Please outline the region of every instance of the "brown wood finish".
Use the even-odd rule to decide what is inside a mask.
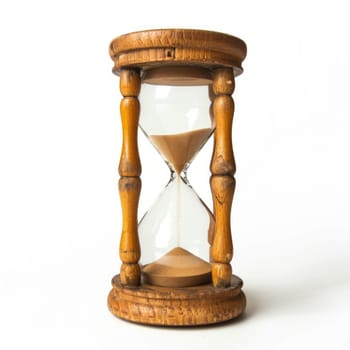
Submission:
[[[123,96],[120,106],[120,110],[123,130],[123,139],[122,148],[119,166],[119,173],[121,177],[119,181],[119,191],[121,203],[123,220],[121,237],[119,249],[119,253],[122,263],[120,274],[121,283],[124,285],[136,286],[140,284],[141,272],[138,262],[139,262],[141,252],[138,237],[138,229],[137,214],[138,204],[141,187],[141,181],[139,177],[141,173],[141,165],[138,151],[137,138],[140,105],[137,97],[140,91],[141,80],[138,71],[134,70],[123,70],[120,75],[120,90]]]
[[[143,284],[139,287],[135,288],[129,288],[122,286],[119,275],[113,278],[112,283],[113,287],[108,297],[108,305],[110,310],[114,315],[132,322],[162,326],[193,326],[213,324],[223,322],[239,316],[243,313],[246,305],[246,299],[244,294],[241,290],[242,286],[242,280],[235,276],[231,276],[231,282],[229,287],[224,289],[216,288],[209,284],[194,287],[180,288],[168,288]]]
[[[119,166],[119,172],[120,176],[140,176],[141,172],[141,164],[138,151],[137,138],[140,107],[139,101],[137,97],[140,91],[140,87],[141,85],[139,73],[134,70],[123,70],[120,75],[120,90],[123,97],[120,104],[120,112],[122,124],[123,138],[121,154]]]
[[[212,69],[222,66],[232,67],[236,75],[242,74],[242,69],[241,64],[246,55],[246,44],[241,40],[233,36],[221,33],[210,31],[186,29],[157,29],[126,34],[118,37],[113,40],[110,46],[110,55],[114,62],[114,66],[113,71],[118,74],[121,68],[126,67],[136,67],[146,70],[155,66],[176,65],[195,65]]]
[[[232,145],[232,125],[234,109],[234,103],[231,95],[234,89],[234,79],[232,69],[227,68],[223,69],[218,69],[214,72],[213,87],[213,91],[215,96],[213,104],[213,111],[216,129],[214,136],[215,139],[212,159],[210,167],[212,174],[217,175],[233,175],[235,172],[235,164]]]
[[[245,297],[242,291],[242,281],[237,277],[232,275],[231,261],[233,252],[230,223],[230,214],[235,185],[235,166],[231,136],[234,103],[231,95],[234,89],[234,77],[242,73],[241,64],[246,55],[246,45],[241,39],[225,34],[200,30],[178,29],[160,29],[127,34],[114,39],[110,46],[110,55],[114,63],[113,73],[120,75],[120,89],[123,96],[120,107],[123,130],[123,142],[119,168],[120,179],[119,186],[123,218],[120,252],[122,263],[120,275],[114,277],[112,283],[113,287],[108,298],[108,305],[113,314],[129,321],[155,325],[178,326],[189,326],[209,324],[221,322],[237,317],[243,313],[246,303]],[[141,186],[140,176],[141,168],[137,145],[137,131],[140,108],[138,97],[142,80],[154,84],[193,85],[209,84],[209,97],[212,102],[209,113],[216,127],[214,135],[214,149],[210,167],[212,174],[210,182],[212,194],[215,220],[212,220],[208,238],[211,245],[212,283],[199,286],[172,288],[148,285],[143,281],[139,265],[140,251],[137,229],[137,209]]]
[[[213,242],[211,249],[212,269],[212,281],[214,286],[220,288],[226,287],[230,286],[232,270],[230,263],[233,255],[233,247],[231,235],[230,220],[231,207],[235,186],[235,181],[233,177],[235,170],[235,165],[233,153],[231,136],[234,105],[231,95],[234,90],[234,78],[232,69],[228,68],[221,68],[214,71],[213,78],[213,90],[214,96],[213,109],[215,124],[214,149],[210,168],[212,173],[210,182],[214,206],[214,216],[216,220],[215,230]]]

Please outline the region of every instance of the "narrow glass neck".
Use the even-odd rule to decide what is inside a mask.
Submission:
[[[187,173],[188,165],[179,173],[178,173],[172,169],[172,168],[169,164],[170,174],[170,182],[178,180],[182,180],[187,184],[189,184],[189,182],[187,178]]]

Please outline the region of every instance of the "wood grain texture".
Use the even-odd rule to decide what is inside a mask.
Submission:
[[[113,287],[108,297],[108,305],[111,312],[118,317],[133,322],[153,325],[166,326],[198,326],[223,322],[238,317],[244,312],[246,304],[246,300],[245,296],[241,290],[242,286],[242,281],[236,276],[231,276],[230,286],[222,289],[215,288],[210,284],[195,287],[179,288],[175,288],[157,287],[144,284],[139,287],[133,288],[124,287],[120,282],[120,275],[113,277],[112,284]]]
[[[141,173],[141,164],[139,156],[137,138],[140,107],[139,101],[137,97],[140,91],[141,80],[138,71],[134,70],[122,70],[120,78],[120,90],[124,98],[121,100],[120,109],[123,131],[123,138],[121,154],[119,165],[119,173],[121,177],[119,181],[119,191],[121,203],[123,223],[119,249],[119,253],[122,263],[120,272],[122,284],[136,286],[140,284],[141,272],[138,263],[141,253],[138,235],[138,224],[137,219],[138,205],[141,188],[141,181],[139,177]]]
[[[234,109],[234,104],[231,95],[234,90],[234,76],[231,68],[221,68],[214,71],[212,88],[209,93],[212,100],[214,119],[216,128],[214,135],[214,148],[210,168],[212,175],[210,182],[214,208],[214,214],[216,222],[213,243],[211,247],[212,273],[212,282],[215,287],[222,288],[229,286],[232,272],[230,262],[233,256],[233,247],[231,233],[230,217],[232,201],[235,187],[235,180],[233,176],[236,171],[232,145],[232,124]]]
[[[212,255],[215,261],[223,263],[228,263],[232,260],[233,252],[230,225],[230,216],[233,196],[235,188],[235,180],[232,176],[228,175],[223,176],[219,175],[220,176],[211,176],[210,183],[213,196],[215,219],[216,217],[216,228],[212,248]]]
[[[233,70],[229,68],[219,68],[214,70],[213,77],[213,93],[216,95],[220,95],[222,94],[227,95],[231,95],[234,91],[235,86],[235,82],[233,72]]]
[[[212,281],[213,285],[217,288],[225,288],[229,287],[229,281],[232,275],[232,268],[230,264],[228,263],[221,263],[213,262],[212,265]]]
[[[138,233],[137,211],[139,198],[141,187],[141,180],[137,177],[121,177],[119,181],[119,191],[121,203],[123,220],[120,247],[120,257],[123,263],[137,263],[140,257],[140,247],[138,237]]]
[[[113,70],[117,75],[122,67],[135,67],[143,69],[160,65],[187,64],[189,63],[212,68],[222,66],[227,66],[232,67],[236,75],[240,74],[242,70],[241,64],[245,57],[247,49],[245,43],[240,39],[227,34],[210,31],[186,29],[156,29],[126,34],[116,38],[111,42],[109,53],[115,64]]]
[[[121,100],[120,107],[120,111],[122,118],[122,129],[123,137],[119,168],[118,168],[120,176],[139,176],[141,173],[141,163],[138,150],[138,143],[137,139],[138,131],[138,123],[139,119],[140,107],[139,100],[135,97],[125,97]]]
[[[139,265],[139,264],[132,263],[128,264],[124,262],[121,266],[120,271],[120,278],[122,285],[129,286],[138,286],[140,283],[141,269]]]
[[[120,256],[122,263],[120,274],[113,278],[111,290],[108,299],[108,305],[112,313],[120,318],[139,323],[167,326],[189,326],[210,324],[227,321],[242,314],[247,302],[242,291],[242,281],[237,277],[232,275],[231,261],[233,252],[230,223],[230,213],[235,184],[234,176],[235,168],[231,136],[234,105],[231,95],[234,90],[234,77],[242,73],[242,62],[246,55],[246,45],[242,40],[226,34],[208,31],[181,29],[159,29],[127,34],[114,39],[110,46],[110,55],[114,63],[113,72],[120,75],[120,89],[123,96],[120,107],[123,130],[123,141],[119,169],[120,178],[119,189],[122,206],[123,221],[120,248]],[[209,113],[216,128],[214,135],[214,149],[210,167],[212,172],[211,183],[215,221],[213,217],[207,238],[211,244],[212,283],[199,286],[176,288],[154,286],[147,284],[141,274],[139,263],[140,251],[137,228],[137,209],[141,186],[141,164],[138,153],[137,134],[140,106],[138,99],[142,78],[149,79],[150,83],[160,84],[165,81],[176,85],[197,84],[209,84],[209,97],[212,102]],[[182,77],[177,77],[178,72]]]
[[[124,70],[121,75],[120,82],[120,91],[124,97],[120,103],[120,112],[122,124],[122,129],[123,135],[121,155],[119,165],[119,172],[120,176],[140,176],[141,172],[141,164],[138,149],[138,141],[137,137],[138,133],[138,128],[140,109],[140,104],[137,97],[140,91],[141,84],[139,74],[137,71],[131,70]]]
[[[138,70],[129,69],[125,69],[120,72],[120,78],[119,82],[120,90],[123,96],[125,97],[127,96],[136,97],[139,95],[141,87],[141,78]]]
[[[231,94],[233,90],[234,83],[231,82],[235,80],[231,69],[226,69],[226,74],[223,74],[223,70],[221,68],[218,72],[214,72],[213,89],[215,96],[213,103],[213,111],[216,129],[214,135],[214,148],[210,168],[213,175],[225,175],[227,174],[234,175],[236,169],[235,166],[232,143],[232,127],[234,108],[234,103]],[[223,86],[225,81],[228,81],[227,87]]]
[[[138,229],[137,214],[138,204],[141,187],[141,180],[137,177],[122,177],[119,181],[119,191],[122,209],[122,217],[123,219],[121,236],[119,248],[119,253],[122,264],[121,269],[122,283],[129,285],[138,285],[140,281],[140,268],[138,267],[138,263],[141,253],[138,235]],[[133,267],[130,265],[136,265]]]

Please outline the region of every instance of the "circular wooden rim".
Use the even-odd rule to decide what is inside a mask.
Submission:
[[[177,288],[173,288],[157,287],[145,284],[138,287],[125,287],[121,285],[119,274],[113,278],[112,283],[113,287],[108,296],[108,306],[110,310],[115,316],[129,321],[138,323],[162,326],[193,326],[206,325],[223,322],[238,317],[244,312],[246,305],[246,299],[244,294],[241,289],[242,285],[242,281],[236,276],[232,276],[231,286],[226,288],[216,288],[209,284],[195,287]]]
[[[226,34],[213,31],[186,29],[157,29],[153,30],[140,31],[122,35],[116,38],[111,42],[109,51],[115,65],[113,69],[114,73],[118,74],[121,69],[128,67],[135,67],[143,70],[160,65],[195,65],[210,68],[216,68],[221,66],[232,67],[236,76],[244,71],[241,66],[247,51],[246,44],[239,38]]]
[[[216,288],[211,284],[207,284],[191,287],[175,288],[171,288],[156,286],[144,283],[141,286],[135,287],[122,286],[120,279],[120,275],[115,275],[112,280],[112,286],[123,291],[123,294],[132,298],[136,296],[148,299],[157,299],[161,300],[166,299],[167,296],[171,296],[179,300],[186,299],[196,299],[199,297],[207,297],[211,295],[220,295],[220,297],[227,295],[238,294],[243,285],[243,281],[238,276],[232,275],[230,288]]]

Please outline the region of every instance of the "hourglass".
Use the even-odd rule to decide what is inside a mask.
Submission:
[[[231,95],[234,89],[234,77],[242,72],[241,64],[246,54],[246,47],[243,41],[227,34],[198,30],[162,29],[126,34],[113,40],[110,47],[110,54],[115,63],[113,71],[120,76],[121,110],[123,141],[119,169],[120,178],[119,183],[123,220],[119,252],[122,263],[119,275],[113,278],[111,291],[108,298],[108,305],[114,315],[130,321],[154,325],[185,326],[211,324],[225,321],[243,314],[246,302],[240,278],[232,274],[231,262],[233,251],[230,223],[231,206],[235,184],[235,165],[232,147],[231,134],[234,105]],[[138,204],[141,188],[141,163],[138,151],[138,129],[142,131],[170,169],[170,180],[155,202],[138,222]],[[210,185],[213,201],[213,211],[202,201],[187,177],[187,170],[192,161],[213,133],[214,147],[210,168]]]

